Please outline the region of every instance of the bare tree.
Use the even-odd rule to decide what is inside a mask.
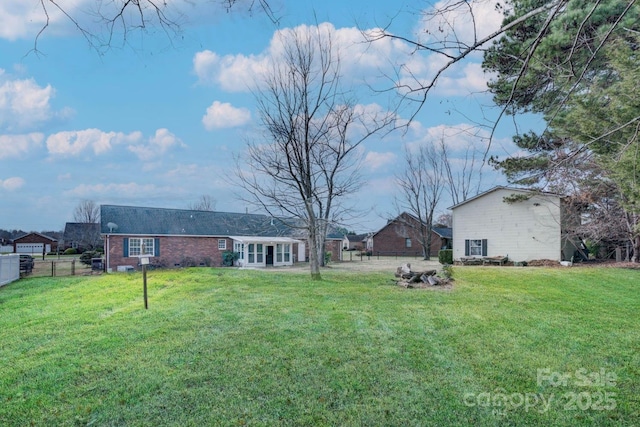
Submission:
[[[111,47],[113,42],[120,38],[122,44],[126,44],[131,32],[145,32],[154,29],[160,30],[170,37],[179,35],[186,16],[182,8],[194,7],[196,3],[189,0],[176,1],[158,0],[113,0],[109,1],[97,0],[89,5],[88,9],[74,10],[72,6],[67,6],[56,0],[39,0],[40,6],[45,16],[45,22],[36,36],[34,50],[38,50],[37,45],[39,39],[51,24],[51,16],[54,12],[63,14],[86,39],[90,46],[99,51]],[[270,5],[268,0],[207,0],[211,7],[222,7],[226,12],[243,5],[250,14],[257,9],[266,14],[272,22],[277,23],[277,17]],[[91,23],[85,23],[81,17],[92,16]]]
[[[74,221],[80,223],[100,223],[100,207],[94,201],[90,200],[82,200],[76,207],[74,210]]]
[[[446,177],[441,155],[432,144],[420,146],[417,151],[413,152],[405,147],[405,170],[395,178],[400,189],[400,194],[395,200],[398,210],[409,213],[413,217],[406,220],[401,220],[401,226],[413,229],[419,239],[419,243],[422,247],[425,261],[430,259],[430,251],[432,240],[432,231],[435,213],[446,185]]]
[[[197,202],[194,202],[188,205],[188,209],[192,210],[209,211],[214,211],[216,206],[216,200],[209,195],[201,195]]]
[[[283,49],[280,57],[273,62],[262,87],[255,92],[265,140],[257,143],[248,143],[246,152],[237,163],[238,184],[247,192],[246,200],[260,206],[271,215],[286,220],[288,225],[299,228],[308,241],[311,279],[321,279],[320,268],[324,263],[325,240],[329,227],[340,223],[350,213],[344,199],[358,189],[358,168],[361,158],[358,148],[363,142],[389,125],[395,116],[388,113],[371,113],[365,108],[356,104],[350,91],[344,87],[341,81],[339,52],[332,43],[330,31],[326,27],[315,26],[300,28],[282,33]]]
[[[465,149],[464,156],[460,158],[452,158],[448,149],[444,138],[441,138],[438,145],[436,154],[441,163],[445,181],[454,206],[479,193],[482,185],[482,170],[484,163],[481,159],[482,155],[472,144],[468,144]]]

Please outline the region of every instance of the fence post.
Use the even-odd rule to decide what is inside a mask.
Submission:
[[[51,277],[55,277],[55,262],[53,261],[51,261]]]
[[[76,262],[75,258],[72,259],[71,268],[71,275],[74,276],[75,274],[75,260]]]

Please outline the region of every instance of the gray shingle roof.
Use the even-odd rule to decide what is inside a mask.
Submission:
[[[101,205],[101,216],[100,233],[107,234],[151,235],[157,236],[170,235],[209,236],[294,236],[295,231],[287,226],[277,219],[265,215],[242,213],[232,213],[205,211],[110,205]],[[115,223],[116,227],[108,226]]]
[[[443,238],[452,239],[452,228],[440,227],[433,227],[432,230],[436,233]]]
[[[81,241],[89,239],[100,239],[100,224],[96,223],[87,223],[67,222],[64,229],[63,240],[67,243],[75,241]]]

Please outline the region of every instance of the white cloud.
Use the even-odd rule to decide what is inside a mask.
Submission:
[[[24,186],[25,182],[23,178],[17,177],[12,177],[4,180],[0,180],[0,189],[2,189],[8,191],[14,191],[19,189]]]
[[[305,34],[318,31],[321,37],[331,37],[332,45],[340,59],[340,69],[344,84],[350,81],[355,85],[365,83],[372,86],[391,87],[394,83],[389,79],[399,70],[398,87],[415,88],[428,85],[439,71],[450,60],[446,56],[423,52],[416,52],[412,46],[400,40],[387,37],[375,37],[383,31],[378,28],[361,30],[355,27],[337,28],[326,22],[315,26],[302,25],[297,27],[281,29],[275,32],[268,47],[260,53],[253,55],[238,54],[221,56],[209,50],[196,53],[193,59],[193,68],[200,84],[218,86],[227,92],[244,92],[260,85],[273,64],[281,63],[287,40],[292,33]],[[480,65],[481,54],[471,55],[472,62],[464,61],[451,67],[441,77],[432,92],[441,96],[462,95],[486,90],[486,82],[490,76],[485,75]],[[473,31],[467,6],[460,6],[461,10],[448,13],[443,19],[449,23],[442,34],[432,28],[435,21],[422,20],[415,39],[420,40],[422,33],[432,39],[434,34],[445,40],[452,35],[447,32],[455,30],[464,40],[473,39]],[[501,13],[495,10],[495,1],[477,0],[468,2],[473,9],[479,38],[485,36],[499,27],[502,19]],[[363,33],[376,40],[367,43]],[[434,7],[444,7],[446,2],[440,2]]]
[[[64,117],[71,114],[69,108],[56,113],[52,109],[50,103],[55,94],[55,90],[49,85],[45,87],[40,86],[32,79],[12,79],[0,68],[0,131],[7,132],[12,132],[28,130],[40,126],[57,117]]]
[[[412,38],[424,45],[436,49],[450,47],[442,52],[455,57],[464,49],[500,29],[504,14],[497,7],[497,0],[473,0],[462,2],[451,0],[442,0],[424,11]],[[462,96],[487,90],[487,82],[492,77],[482,70],[481,65],[483,50],[475,50],[463,61],[449,65],[451,58],[443,54],[431,53],[424,51],[403,58],[396,57],[394,62],[401,65],[399,85],[405,92],[409,89],[418,90],[422,87],[430,86],[438,72],[448,66],[445,72],[439,76],[435,86],[430,90],[434,95],[445,96]]]
[[[104,132],[98,129],[88,129],[79,131],[65,131],[50,135],[47,139],[46,144],[50,154],[53,156],[68,157],[76,157],[91,151],[96,155],[102,155],[112,150],[115,145],[129,143],[133,143],[141,139],[141,132],[133,132],[129,134],[111,132]]]
[[[393,164],[397,158],[397,154],[390,152],[385,152],[383,153],[370,151],[365,156],[364,163],[367,167],[373,171],[380,169]]]
[[[127,149],[137,155],[140,160],[149,161],[159,157],[165,154],[175,147],[183,148],[186,145],[174,134],[167,129],[163,128],[156,130],[156,134],[147,141],[142,141],[141,139],[137,139],[138,145],[129,145]]]
[[[56,157],[76,157],[93,155],[100,156],[113,152],[116,147],[121,146],[133,153],[141,160],[150,161],[163,155],[175,148],[185,146],[181,140],[167,129],[162,128],[157,130],[154,135],[146,139],[139,130],[128,134],[120,132],[105,132],[98,129],[89,129],[78,131],[65,131],[50,135],[47,139],[46,144],[50,155]]]
[[[245,92],[250,90],[256,80],[257,76],[263,75],[268,68],[269,60],[266,55],[251,55],[247,56],[242,54],[220,56],[213,52],[206,50],[201,52],[196,53],[193,60],[194,70],[199,79],[199,83],[207,85],[218,85],[226,91],[231,92]]]
[[[0,4],[0,38],[7,39],[13,41],[20,38],[33,38],[37,33],[46,23],[47,17],[40,2],[27,1],[21,0],[3,0]],[[52,8],[49,12],[50,24],[53,25],[62,14],[56,8]],[[46,1],[45,4],[50,4]]]
[[[95,197],[102,195],[111,196],[116,195],[120,198],[133,198],[163,193],[168,194],[172,192],[170,188],[159,187],[153,184],[142,184],[132,182],[128,183],[95,184],[95,185],[82,184],[64,193],[67,196],[71,196],[83,198]]]
[[[473,124],[463,123],[452,125],[448,125],[442,124],[424,129],[420,124],[414,124],[411,129],[413,133],[419,139],[407,145],[429,143],[438,144],[443,140],[448,150],[455,152],[465,151],[470,145],[482,150],[486,149],[491,133],[485,129]]]
[[[249,110],[245,108],[237,108],[228,103],[222,103],[218,101],[214,101],[212,105],[208,107],[205,115],[203,116],[202,121],[206,129],[211,130],[222,128],[241,126],[247,123],[251,120],[251,114]]]
[[[449,67],[446,73],[440,76],[432,92],[442,96],[465,96],[473,93],[486,92],[488,89],[487,82],[491,77],[483,71],[481,63],[460,63]],[[423,76],[419,81],[424,86],[428,85],[431,81],[433,74],[423,74]]]
[[[23,157],[33,151],[41,147],[44,139],[44,135],[40,133],[29,133],[31,134],[15,135],[0,135],[0,159]]]
[[[267,71],[271,69],[272,65],[281,62],[287,41],[294,32],[305,35],[318,31],[323,38],[331,37],[332,45],[339,55],[341,71],[345,78],[351,78],[358,82],[365,79],[365,75],[371,76],[370,71],[389,66],[388,60],[389,56],[399,56],[409,52],[410,48],[405,44],[389,39],[382,39],[373,43],[367,43],[361,30],[353,27],[336,29],[333,24],[325,22],[315,26],[301,25],[297,27],[278,30],[273,35],[269,45],[264,51],[254,55],[246,55],[242,54],[221,56],[210,50],[206,50],[196,53],[193,59],[193,67],[199,83],[207,85],[218,85],[224,90],[230,92],[244,92],[258,85],[263,81]]]
[[[499,2],[495,0],[472,0],[461,2],[454,0],[442,0],[422,12],[422,17],[416,30],[420,42],[426,45],[443,42],[451,46],[458,46],[458,42],[464,45],[470,45],[490,35],[500,28],[503,18],[503,13],[496,7]]]

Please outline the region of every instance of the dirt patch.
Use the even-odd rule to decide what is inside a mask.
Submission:
[[[405,263],[411,264],[411,268],[417,270],[425,270],[434,269],[441,271],[442,265],[436,260],[427,261],[417,258],[390,257],[386,258],[371,257],[370,260],[333,262],[321,268],[321,271],[336,271],[369,272],[387,272],[392,276],[398,267]],[[266,271],[289,272],[308,272],[310,267],[308,263],[297,263],[293,266],[289,267],[283,267],[267,268]]]
[[[547,267],[557,267],[561,265],[559,261],[552,260],[546,259],[542,259],[538,260],[532,260],[527,262],[527,266],[538,267],[542,266]]]

